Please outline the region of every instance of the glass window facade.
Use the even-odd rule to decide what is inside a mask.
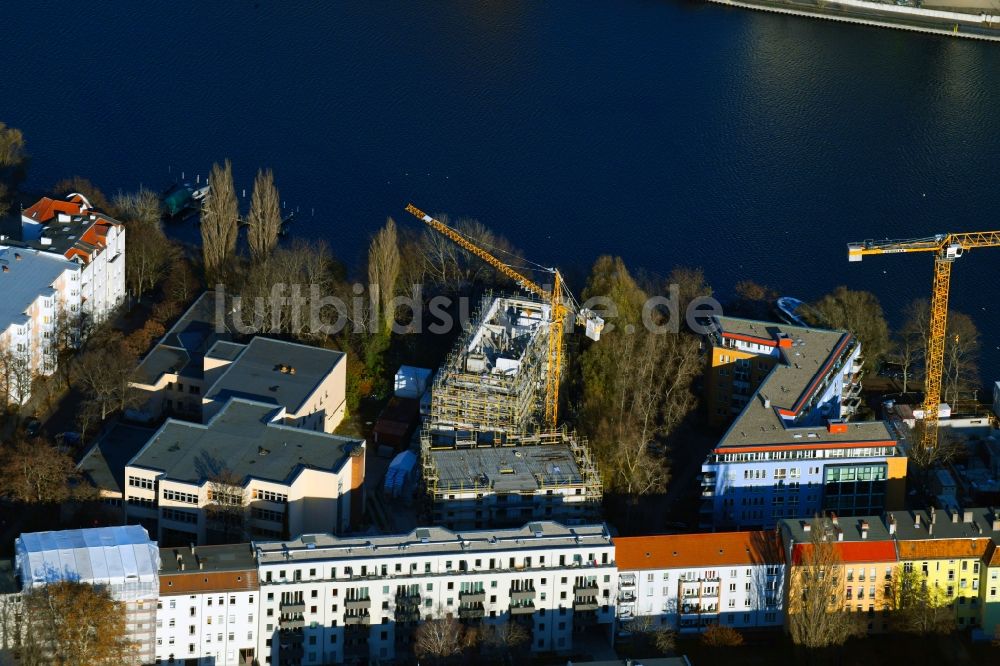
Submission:
[[[831,465],[824,467],[823,509],[847,515],[852,514],[867,514],[881,512],[884,508],[887,473],[887,463],[875,464]]]

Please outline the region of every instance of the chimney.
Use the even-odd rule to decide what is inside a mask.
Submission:
[[[929,536],[933,535],[934,522],[933,524],[933,522],[928,525],[928,534]]]
[[[193,542],[189,542],[189,546],[190,552],[193,556],[195,554],[196,550],[195,543]]]
[[[288,367],[288,372],[290,375],[294,375],[296,372],[296,371],[295,367],[291,366]]]
[[[963,511],[963,523],[973,523],[973,512],[970,508]]]
[[[869,524],[867,520],[860,520],[860,531],[861,539],[867,539],[869,527]]]
[[[22,258],[20,253],[15,253],[14,256],[16,261],[20,261]]]
[[[959,514],[957,509],[954,509],[951,511],[952,523],[957,524],[959,521]]]
[[[893,514],[889,514],[888,523],[888,529],[890,536],[894,536],[896,532],[896,522]]]
[[[804,533],[809,534],[811,531],[811,524],[807,521],[803,521],[803,526],[802,524],[803,531]]]
[[[932,506],[929,511],[930,517],[930,523],[932,524],[936,523],[936,508]]]
[[[843,541],[843,530],[842,530],[838,527],[836,528],[837,540],[839,541]]]
[[[921,517],[919,513],[918,512],[914,512],[914,528],[920,528],[921,524]]]
[[[200,571],[204,569],[204,560],[200,558],[197,559],[198,563],[198,567]]]
[[[830,517],[831,521],[834,526],[839,526],[839,520],[837,515],[835,512],[831,512]]]
[[[1000,531],[1000,511],[995,510],[994,508],[992,516],[992,528],[994,532]]]

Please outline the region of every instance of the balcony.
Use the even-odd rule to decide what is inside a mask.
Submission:
[[[420,609],[416,607],[412,607],[410,608],[398,608],[394,614],[394,618],[397,623],[418,622],[420,619]]]
[[[366,597],[367,598],[346,598],[344,601],[344,605],[346,609],[366,609],[371,607],[371,599]]]
[[[345,614],[344,619],[345,625],[370,625],[370,614]]]
[[[621,574],[619,577],[619,588],[630,587],[634,587],[636,583],[636,579],[634,574]]]
[[[278,625],[280,629],[299,629],[305,627],[305,621],[303,617],[300,616],[296,617],[279,617]]]
[[[715,487],[704,486],[701,491],[701,497],[706,498],[710,498],[715,496]]]
[[[525,602],[527,603],[513,604],[510,607],[510,611],[511,615],[526,615],[533,614],[536,609],[533,602]]]
[[[621,602],[630,603],[636,601],[636,596],[633,592],[629,591],[622,591],[619,595],[619,601]]]
[[[596,597],[582,598],[578,597],[573,604],[573,611],[596,611],[600,606],[600,605]]]
[[[536,591],[533,589],[519,589],[517,590],[511,590],[510,595],[511,600],[519,602],[533,600],[536,596]]]
[[[473,604],[485,602],[485,590],[472,590],[474,591],[459,592],[459,601],[464,604],[466,603]]]
[[[289,632],[279,632],[279,644],[283,647],[290,645],[301,645],[304,641],[304,636],[302,632],[293,631]]]
[[[281,602],[279,606],[280,613],[289,613],[287,614],[302,613],[305,611],[305,603],[301,600],[297,600],[295,601]]]
[[[473,605],[467,606],[463,605],[459,607],[458,612],[459,619],[479,619],[485,617],[485,607],[481,604]]]
[[[595,597],[599,592],[599,588],[596,581],[592,581],[574,586],[574,593],[577,599],[587,597]]]

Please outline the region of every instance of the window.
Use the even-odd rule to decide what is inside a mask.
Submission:
[[[136,487],[146,489],[154,489],[154,482],[152,479],[148,479],[140,477],[132,476],[128,476],[128,485],[132,487]]]
[[[164,519],[191,524],[196,524],[198,521],[198,513],[194,511],[188,511],[166,507],[162,509],[162,515]]]
[[[261,489],[254,489],[252,494],[254,499],[256,499],[278,503],[287,503],[287,494],[279,493],[273,491]]]
[[[197,494],[186,493],[172,490],[163,490],[163,496],[164,500],[197,505],[199,503]]]

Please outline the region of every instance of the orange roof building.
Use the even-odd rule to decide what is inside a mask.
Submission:
[[[785,568],[781,540],[775,531],[741,531],[733,532],[651,536],[647,537],[619,537],[614,540],[619,574],[618,612],[625,632],[632,617],[651,616],[660,624],[684,632],[695,632],[717,623],[740,629],[778,627],[783,623],[783,585]]]

